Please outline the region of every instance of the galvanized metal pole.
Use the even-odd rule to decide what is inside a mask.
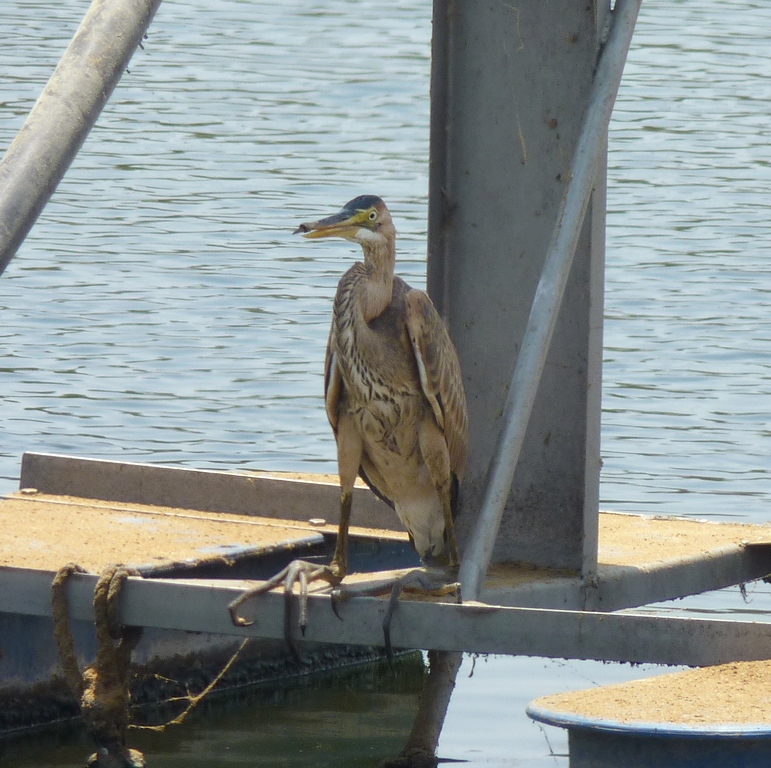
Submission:
[[[478,599],[491,558],[502,515],[510,490],[556,321],[595,178],[595,170],[606,139],[608,126],[640,6],[642,0],[617,0],[608,39],[599,61],[584,122],[571,167],[571,174],[533,303],[505,406],[502,429],[494,452],[480,514],[464,555],[460,575],[464,600]]]
[[[4,271],[53,193],[90,131],[149,26],[161,0],[94,0],[63,57],[20,131],[0,164],[0,275]]]
[[[536,291],[570,176],[570,167],[585,118],[602,39],[610,14],[610,0],[568,0],[471,3],[461,0],[434,0],[432,50],[427,289],[447,324],[461,361],[469,409],[469,456],[462,483],[456,530],[462,554],[469,543],[480,511],[496,443],[502,427],[505,403]],[[539,566],[591,573],[596,568],[599,496],[605,205],[605,157],[602,153],[565,293],[493,553],[492,562],[527,562]]]

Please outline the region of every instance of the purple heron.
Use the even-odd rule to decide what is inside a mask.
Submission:
[[[459,484],[465,467],[468,442],[468,425],[466,401],[458,356],[438,312],[425,292],[415,289],[394,274],[396,232],[389,209],[379,197],[364,194],[348,202],[338,214],[300,225],[296,231],[311,239],[338,237],[360,244],[365,258],[346,271],[338,285],[326,354],[324,385],[326,412],[336,439],[341,492],[339,530],[334,555],[329,566],[296,561],[265,584],[240,596],[230,607],[235,622],[246,624],[234,611],[244,600],[284,582],[288,596],[298,581],[302,587],[300,623],[304,627],[308,580],[323,579],[336,588],[347,574],[348,535],[355,479],[360,476],[377,496],[394,508],[423,564],[455,571],[460,562],[454,524]]]

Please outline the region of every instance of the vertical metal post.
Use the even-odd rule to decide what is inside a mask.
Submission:
[[[571,0],[469,3],[458,0],[434,0],[428,287],[457,345],[467,389],[471,426],[470,459],[463,485],[458,530],[462,548],[466,548],[481,507],[487,475],[504,423],[504,408],[542,269],[571,175],[571,166],[591,91],[600,38],[610,8],[607,0],[575,3]],[[504,493],[500,531],[491,555],[494,561],[526,561],[539,565],[592,572],[596,565],[598,505],[605,191],[605,155],[600,151],[589,208],[577,238],[576,252],[535,399],[517,470]]]
[[[641,0],[617,0],[609,36],[595,75],[585,118],[571,167],[567,189],[560,208],[541,277],[538,284],[505,406],[502,428],[495,449],[479,517],[466,552],[461,573],[464,593],[473,598],[478,596],[491,558],[496,536],[517,464],[570,271],[576,247],[596,176],[597,164],[606,147],[607,130],[639,9]]]
[[[69,46],[29,116],[0,164],[0,275],[4,271],[53,193],[97,119],[151,22],[161,0],[94,0]]]

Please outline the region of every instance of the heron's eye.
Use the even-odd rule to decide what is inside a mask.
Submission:
[[[377,211],[373,210],[369,213],[368,217],[370,221],[375,221],[377,218]]]

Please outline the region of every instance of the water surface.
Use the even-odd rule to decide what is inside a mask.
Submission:
[[[333,212],[357,193],[376,192],[390,203],[400,234],[399,272],[417,286],[425,282],[430,9],[419,0],[295,2],[167,0],[80,155],[0,283],[0,491],[16,488],[20,454],[32,450],[215,469],[250,468],[335,471],[335,450],[321,401],[323,356],[334,286],[357,253],[344,242],[307,243],[290,235],[299,221]],[[771,97],[771,6],[746,0],[645,0],[627,65],[610,135],[603,433],[602,507],[619,510],[765,522],[771,508],[771,156],[767,113]],[[535,659],[492,659],[464,662],[439,753],[478,765],[567,766],[565,734],[531,723],[522,713],[528,700],[547,693],[646,675],[650,669]],[[206,714],[168,737],[147,741],[152,765],[327,765],[339,721],[324,719],[325,703],[317,698],[312,725],[287,701],[253,702],[234,715]],[[8,146],[88,6],[85,0],[6,0],[1,51],[0,145]],[[341,765],[372,765],[403,737],[378,742],[379,691],[355,697],[361,717]],[[755,618],[771,606],[767,587],[755,587],[746,606],[735,589],[658,609]],[[84,750],[70,746],[26,753],[19,766],[79,766]],[[272,752],[263,739],[272,718],[291,724],[282,734],[285,753]]]

